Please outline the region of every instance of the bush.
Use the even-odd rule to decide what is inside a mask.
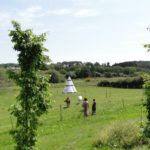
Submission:
[[[8,71],[4,68],[0,67],[0,88],[6,87],[13,86],[15,85],[13,80],[9,79],[9,75]]]
[[[112,149],[117,148],[128,149],[128,150],[136,146],[145,145],[143,144],[148,144],[148,139],[144,136],[142,131],[141,131],[139,127],[134,124],[128,123],[116,123],[114,124],[108,128],[104,130],[103,131],[100,135],[98,139],[93,143],[94,147],[100,148],[107,147],[111,148]]]
[[[97,84],[97,86],[108,87],[109,87],[111,83],[107,80],[103,80]]]
[[[110,87],[125,88],[142,88],[142,86],[144,82],[143,83],[143,78],[141,77],[138,77],[134,78],[130,78],[122,79],[115,81],[111,81],[113,82],[106,80],[104,80],[98,83],[97,86]]]
[[[53,70],[55,71],[52,71],[51,76],[49,80],[50,83],[58,83],[66,81],[65,80],[64,76],[57,71]]]
[[[104,75],[106,78],[111,78],[112,76],[113,75],[109,72],[105,72]]]
[[[91,82],[91,78],[89,77],[88,76],[85,80],[85,82]]]
[[[75,71],[70,71],[66,73],[66,78],[71,77],[73,79],[77,78],[76,77],[76,75]]]

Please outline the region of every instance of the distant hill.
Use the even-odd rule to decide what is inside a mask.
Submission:
[[[105,77],[109,78],[114,77],[133,77],[140,76],[144,73],[142,72],[150,73],[150,61],[130,61],[118,63],[112,65],[111,66],[109,62],[100,64],[98,62],[94,63],[90,62],[72,61],[63,61],[65,62],[60,62],[48,64],[49,65],[43,64],[45,65],[41,66],[41,70],[47,72],[49,77],[50,74],[54,74],[56,79],[56,77],[60,77],[61,79],[69,76],[74,79],[79,78],[98,77]],[[4,70],[9,70],[9,69],[17,71],[19,68],[18,64],[10,63],[6,63],[8,64],[0,64],[0,67],[6,69]],[[1,78],[1,74],[0,76]]]
[[[150,61],[126,61],[128,62],[116,63],[112,66],[128,67],[132,67],[141,68],[148,70],[150,69]]]
[[[111,66],[129,67],[137,67],[141,68],[150,69],[150,61],[125,61],[127,62],[116,63]],[[78,64],[79,65],[83,65],[84,63],[80,61],[67,61],[69,62],[65,61],[64,62],[60,63],[62,62],[55,63],[57,64],[59,63],[64,65],[65,66],[74,66]],[[19,65],[15,63],[7,63],[3,64],[0,64],[0,67],[8,68],[15,67],[17,67],[15,68],[19,67]],[[104,65],[104,66],[108,66],[106,65],[108,64]],[[88,63],[90,63],[89,61]]]
[[[9,68],[15,68],[19,67],[19,65],[15,63],[7,63],[3,64],[0,64],[0,67],[3,67],[8,69]]]

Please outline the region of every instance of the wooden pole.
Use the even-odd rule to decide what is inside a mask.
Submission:
[[[13,122],[11,117],[10,115],[10,120],[12,128],[13,130],[14,126],[13,128]]]
[[[60,103],[60,120],[61,122],[63,118],[62,117],[62,105]]]
[[[143,97],[142,99],[141,102],[142,100],[141,109],[141,127],[143,127]]]
[[[125,107],[124,98],[123,100],[122,98],[122,103],[124,109]]]
[[[109,97],[111,97],[111,88],[109,88]]]
[[[106,89],[106,95],[105,95],[107,99],[107,87]]]

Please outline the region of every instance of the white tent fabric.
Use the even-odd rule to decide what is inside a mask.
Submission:
[[[65,93],[76,93],[77,91],[70,77],[69,76],[66,82],[65,87],[63,91]]]

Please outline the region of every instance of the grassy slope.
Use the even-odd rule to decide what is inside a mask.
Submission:
[[[92,150],[92,144],[99,134],[101,130],[102,130],[109,125],[115,121],[134,121],[140,124],[141,120],[141,100],[143,96],[143,91],[138,89],[122,89],[104,88],[100,88],[93,86],[88,86],[81,84],[79,80],[77,84],[77,89],[81,93],[73,95],[69,95],[72,99],[71,108],[67,109],[63,109],[62,114],[63,112],[63,121],[60,121],[60,117],[59,108],[61,103],[65,107],[64,100],[68,95],[63,94],[62,93],[63,86],[62,85],[55,87],[51,87],[52,95],[51,99],[56,102],[52,104],[54,109],[49,110],[49,113],[43,116],[40,121],[41,124],[38,130],[38,141],[37,145],[40,150]],[[11,128],[11,124],[10,117],[8,110],[9,106],[14,102],[18,92],[17,88],[8,88],[10,89],[0,91],[0,150],[13,150],[13,142],[8,132]],[[81,109],[81,105],[76,105],[78,95],[81,95],[89,99],[90,107],[93,98],[97,99],[97,112],[96,116],[89,116],[88,118],[84,118],[80,111]],[[14,125],[14,118],[13,123]]]

